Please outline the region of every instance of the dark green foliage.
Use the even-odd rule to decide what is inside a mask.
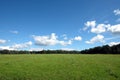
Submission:
[[[57,50],[49,50],[35,51],[16,51],[12,50],[14,51],[10,50],[0,50],[0,54],[80,54],[80,51],[71,51]]]
[[[120,44],[112,46],[111,47],[107,45],[102,46],[100,47],[101,46],[97,47],[84,50],[81,51],[82,54],[120,54]]]

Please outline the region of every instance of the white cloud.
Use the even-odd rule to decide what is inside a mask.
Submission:
[[[6,50],[4,49],[9,50],[15,50],[9,47],[11,46],[0,46],[0,50]]]
[[[99,24],[95,26],[90,26],[91,31],[90,29],[90,31],[93,33],[99,34],[102,33],[109,31],[114,34],[120,34],[120,24],[113,25],[107,24]],[[90,25],[90,24],[89,20],[86,24],[88,25]],[[89,24],[87,24],[88,23],[89,21]],[[85,28],[87,29],[86,26]]]
[[[11,47],[11,48],[16,49],[26,48],[32,45],[32,42],[31,41],[24,43],[20,44],[16,44],[12,46]]]
[[[110,26],[110,24],[96,24],[96,21],[87,21],[85,24],[85,28],[84,26],[83,30],[87,30],[88,28],[89,27],[90,27],[90,31],[93,33],[99,34],[105,32],[106,32],[106,28]]]
[[[91,27],[89,26],[94,27],[96,26],[96,21],[88,21],[84,24],[88,27]]]
[[[6,40],[0,39],[0,44],[2,44],[6,43]]]
[[[110,26],[109,24],[105,25],[107,24],[99,24],[95,27],[92,27],[91,30],[92,33],[96,33],[97,34],[101,33],[106,32],[106,28]]]
[[[16,31],[9,31],[14,34],[18,34],[18,31],[14,30]]]
[[[30,48],[29,52],[30,51],[41,51],[45,49],[41,48]]]
[[[35,40],[35,44],[43,46],[54,45],[56,45],[58,41],[57,39],[57,35],[56,37],[55,33],[50,34],[52,35],[44,36],[35,36],[34,34],[33,39]]]
[[[109,45],[110,46],[116,45],[120,44],[120,42],[110,42]]]
[[[84,30],[88,29],[90,27],[95,27],[96,25],[96,21],[88,21],[85,23],[85,27],[82,29]]]
[[[89,41],[86,41],[87,44],[93,44],[97,42],[99,42],[103,43],[104,41],[104,36],[102,35],[98,35],[94,37]]]
[[[117,9],[113,11],[115,15],[120,15],[120,10],[118,9]]]
[[[107,28],[110,27],[110,24],[96,24],[96,21],[87,21],[85,24],[85,28],[84,26],[83,30],[87,30],[89,26],[90,28],[90,32],[98,34],[105,32],[106,32]]]
[[[52,35],[42,36],[37,36],[33,35],[33,39],[35,40],[35,44],[37,45],[44,46],[49,46],[58,44],[62,45],[66,46],[64,45],[68,45],[72,44],[72,41],[70,40],[66,41],[62,41],[57,39],[58,38],[55,33],[50,34]]]
[[[68,48],[63,48],[60,50],[67,51],[74,51],[76,49]]]
[[[73,44],[72,43],[72,40],[67,40],[69,41],[58,41],[58,43],[64,46],[69,45]]]
[[[108,31],[112,32],[114,34],[120,34],[120,24],[116,24],[118,25],[113,25],[109,27],[108,26]]]
[[[80,36],[76,36],[74,39],[74,40],[81,41],[82,39],[82,37]]]
[[[32,42],[30,41],[25,43],[20,44],[16,44],[11,46],[0,46],[0,50],[5,50],[3,49],[12,50],[16,50],[29,47],[32,45]]]

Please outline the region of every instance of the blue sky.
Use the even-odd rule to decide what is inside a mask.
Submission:
[[[120,43],[120,0],[1,0],[0,3],[0,49],[19,50],[39,50],[48,49],[52,50],[56,49],[71,50],[80,50],[87,49],[92,47],[106,45],[106,44],[111,45],[109,46],[115,45]]]

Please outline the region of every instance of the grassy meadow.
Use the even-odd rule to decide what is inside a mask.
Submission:
[[[41,54],[43,55],[37,54],[23,54],[17,55],[13,54],[11,55],[0,55],[0,80],[120,80],[120,55],[104,55],[96,54],[98,55],[76,54]]]

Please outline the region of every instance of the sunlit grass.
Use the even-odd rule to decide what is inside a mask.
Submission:
[[[37,54],[38,55],[32,54],[27,55],[23,54],[24,55],[0,55],[0,80],[120,80],[120,55],[85,55],[63,54],[45,54],[41,55]]]

